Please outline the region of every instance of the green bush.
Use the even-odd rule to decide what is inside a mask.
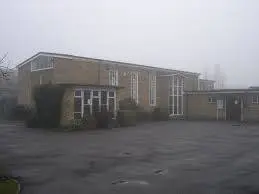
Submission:
[[[159,109],[158,107],[154,109],[152,113],[152,119],[155,121],[165,121],[169,119],[168,109],[160,108]]]
[[[97,127],[97,123],[95,117],[91,116],[87,116],[89,117],[85,117],[81,119],[75,119],[71,120],[70,125],[63,127],[63,128],[74,131],[74,130],[78,130],[95,129]]]
[[[120,126],[135,126],[136,124],[136,111],[130,110],[121,110],[117,112],[119,113],[118,114],[117,116],[118,122]]]
[[[36,112],[38,120],[38,123],[39,127],[46,128],[55,128],[59,127],[61,114],[62,101],[65,90],[62,86],[49,84],[44,84],[46,85],[41,85],[34,88],[34,94],[33,92],[34,97]]]
[[[112,114],[113,116],[112,112],[104,111],[100,112],[96,112],[95,114],[95,118],[97,122],[97,127],[100,128],[108,128],[110,123],[112,122]]]
[[[97,122],[96,118],[92,116],[88,116],[86,119],[85,117],[84,124],[85,129],[96,129],[97,127]]]
[[[17,105],[11,109],[9,117],[10,120],[18,120],[23,121],[29,118],[31,113],[31,107],[24,105]]]
[[[3,194],[16,194],[20,193],[20,185],[18,181],[14,179],[10,178],[6,178],[8,177],[4,178],[1,178],[0,181],[0,193]]]
[[[39,124],[39,118],[38,120],[37,115],[34,115],[30,117],[25,120],[25,123],[26,127],[31,128],[36,128],[40,127]]]

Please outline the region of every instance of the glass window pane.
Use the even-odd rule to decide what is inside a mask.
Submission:
[[[99,96],[99,91],[93,91],[93,96]]]
[[[178,87],[178,95],[182,95],[182,87]]]
[[[173,89],[170,85],[169,94],[172,95],[173,93]]]
[[[169,106],[169,114],[172,114],[173,112],[173,106]]]
[[[174,106],[177,106],[177,96],[174,96]]]
[[[174,92],[173,90],[175,96],[176,94],[177,96],[177,92],[178,88],[176,87],[174,87]]]
[[[86,117],[90,115],[90,105],[84,105],[84,116]]]
[[[173,112],[176,116],[177,112],[177,106],[173,106]]]
[[[81,97],[81,90],[75,90],[75,96]]]
[[[169,96],[169,105],[173,105],[173,96]]]
[[[101,91],[101,104],[105,104],[106,106],[107,102],[107,91]]]
[[[90,98],[91,92],[90,90],[85,90],[84,93],[84,104],[88,104]]]
[[[257,96],[252,96],[252,101],[253,103],[257,103]]]
[[[81,103],[81,98],[74,98],[74,112],[81,112],[81,107],[82,101]]]
[[[114,102],[114,98],[109,98],[109,110],[110,112],[114,112],[114,107],[115,103]]]
[[[152,91],[152,101],[154,102],[153,105],[155,103],[156,99],[156,90],[155,89],[157,88],[153,88]]]
[[[174,85],[177,86],[177,76],[174,76],[173,81],[174,81]]]
[[[178,114],[182,114],[182,97],[179,97],[178,110]]]
[[[107,110],[107,105],[101,105],[101,112],[106,112]]]
[[[92,108],[93,112],[99,112],[100,110],[99,102],[99,98],[93,98],[92,103]]]
[[[109,92],[109,97],[114,97],[114,92],[112,91]]]

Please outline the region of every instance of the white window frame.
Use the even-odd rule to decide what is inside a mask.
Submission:
[[[259,96],[257,95],[253,95],[252,98],[252,104],[259,104]],[[256,101],[254,101],[254,97],[256,97]]]
[[[48,63],[46,64],[41,64],[40,63],[41,67],[38,67],[39,64],[35,61],[34,60],[30,62],[31,66],[31,72],[36,71],[51,69],[55,68],[54,67],[54,61],[53,57],[48,57]]]
[[[99,100],[99,108],[101,111],[101,105],[105,105],[103,104],[101,104],[101,91],[106,91],[107,93],[107,97],[106,106],[108,111],[109,109],[109,99],[114,99],[114,115],[116,118],[116,90],[109,89],[105,89],[87,88],[78,88],[74,90],[74,98],[80,98],[81,100],[81,112],[73,112],[74,115],[80,113],[82,118],[84,114],[84,107],[85,105],[90,106],[90,111],[91,115],[93,111],[92,104],[93,98],[98,98]],[[89,90],[90,92],[90,100],[88,104],[84,104],[84,92],[85,90]],[[93,96],[93,91],[98,91],[98,96]],[[114,96],[110,96],[110,92],[114,92]],[[79,91],[80,93],[80,95],[76,95],[76,91]]]
[[[208,99],[208,103],[211,104],[216,104],[217,102],[217,101],[216,97],[212,96],[209,96]]]
[[[75,114],[79,114],[80,112],[81,116],[82,119],[83,115],[83,111],[84,109],[83,108],[84,104],[84,100],[82,94],[83,96],[83,91],[81,89],[78,89],[74,90],[74,98],[78,98],[81,99],[81,110],[82,111],[78,112],[73,111],[73,118],[75,118]],[[76,95],[76,91],[80,92],[80,95]]]
[[[149,74],[149,102],[150,106],[156,106],[156,75],[152,74]]]
[[[172,75],[171,78],[169,86],[169,100],[168,98],[169,111],[172,110],[171,114],[170,112],[168,112],[172,115],[183,115],[184,113],[183,100],[184,102],[184,77],[182,76],[176,75]],[[176,106],[176,114],[175,111],[175,105],[174,107],[175,101],[174,103],[175,98],[174,98],[175,96],[177,101]],[[181,106],[179,106],[179,100],[181,97]],[[172,104],[170,104],[170,97],[172,97]],[[174,83],[174,77],[176,77],[176,83]],[[181,94],[179,94],[179,87],[181,91]],[[175,89],[176,86],[176,95],[174,90]],[[178,107],[181,107],[181,110],[179,110],[180,108]]]
[[[43,75],[40,75],[39,80],[39,84],[42,85],[43,81]]]
[[[139,103],[138,96],[138,72],[131,72],[131,89],[130,87],[131,91],[131,99],[136,100],[134,101],[138,104]]]
[[[109,85],[116,86],[118,86],[118,70],[109,70]]]

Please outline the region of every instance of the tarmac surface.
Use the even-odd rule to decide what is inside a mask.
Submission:
[[[142,124],[134,127],[105,130],[69,132],[56,132],[38,129],[27,129],[18,123],[0,123],[0,168],[5,168],[14,176],[22,176],[23,193],[30,194],[38,193],[43,194],[97,194],[101,193],[110,194],[116,193],[129,194],[149,194],[196,193],[201,194],[206,193],[259,193],[259,125],[234,125],[228,122],[202,122],[180,121],[164,122]]]

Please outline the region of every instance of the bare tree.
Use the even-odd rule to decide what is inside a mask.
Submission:
[[[7,60],[8,54],[7,52],[6,54],[5,54],[1,57],[0,58],[0,79],[8,80],[10,76],[10,71],[11,69],[9,68],[10,64],[10,61]]]

